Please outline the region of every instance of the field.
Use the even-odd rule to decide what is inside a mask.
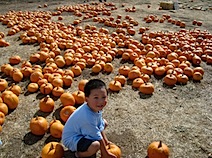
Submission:
[[[119,146],[122,151],[122,158],[145,158],[147,155],[147,147],[151,142],[160,140],[168,146],[170,150],[170,158],[212,158],[212,73],[211,60],[206,62],[205,57],[202,51],[198,59],[201,59],[201,63],[193,64],[192,58],[186,62],[191,64],[190,68],[202,67],[204,71],[203,78],[199,81],[195,81],[191,76],[186,84],[177,83],[172,86],[167,86],[164,82],[165,75],[159,76],[151,74],[149,82],[154,85],[154,91],[151,95],[147,95],[140,92],[138,88],[132,88],[133,80],[128,78],[121,90],[117,92],[109,91],[109,101],[104,110],[104,117],[109,123],[106,133],[109,140]],[[126,44],[124,46],[117,42],[118,40],[123,42],[121,35],[116,38],[114,32],[118,32],[117,26],[124,21],[127,26],[132,28],[136,32],[129,35],[125,26],[121,31],[125,30],[127,38],[133,39],[134,43],[141,43],[147,50],[146,44],[142,38],[149,36],[153,37],[165,34],[174,38],[168,38],[178,44],[177,49],[172,50],[180,52],[187,48],[182,47],[179,39],[184,39],[188,46],[192,50],[192,54],[199,53],[195,50],[203,43],[206,43],[202,50],[209,49],[211,54],[212,44],[212,4],[210,0],[179,0],[179,10],[159,10],[159,1],[155,0],[133,0],[129,1],[125,0],[112,0],[106,3],[98,3],[98,1],[92,1],[84,3],[78,0],[51,0],[46,1],[40,0],[30,0],[26,1],[14,0],[0,0],[0,16],[11,14],[16,15],[20,11],[30,18],[35,12],[42,13],[48,17],[49,14],[50,19],[44,19],[50,22],[49,28],[58,23],[58,26],[69,26],[74,30],[66,32],[66,35],[73,34],[81,25],[83,31],[85,27],[100,29],[107,32],[105,37],[110,38],[109,42],[116,40],[114,50],[117,50],[111,62],[114,68],[113,72],[109,73],[102,71],[99,73],[92,73],[92,67],[87,67],[83,70],[81,75],[73,77],[73,81],[70,87],[64,87],[64,91],[72,93],[78,90],[78,84],[80,80],[85,79],[97,78],[101,79],[108,85],[119,73],[120,67],[124,65],[132,68],[134,65],[134,61],[130,59],[123,59],[122,55],[116,54],[121,49],[125,50],[128,48]],[[60,99],[51,95],[55,102],[54,112],[46,113],[39,111],[39,101],[46,96],[38,90],[34,93],[29,93],[27,87],[30,82],[30,78],[25,77],[19,82],[14,82],[13,78],[4,72],[0,72],[1,78],[7,80],[9,86],[14,83],[20,86],[23,92],[18,96],[19,100],[18,107],[13,110],[10,110],[6,117],[0,133],[0,139],[2,143],[0,146],[0,158],[39,158],[42,149],[45,144],[51,141],[55,141],[60,142],[60,139],[52,137],[48,131],[43,136],[36,136],[30,132],[29,124],[31,119],[36,116],[44,116],[50,122],[54,116],[59,119],[59,113],[62,107]],[[0,47],[0,66],[9,63],[9,58],[16,55],[20,56],[22,62],[13,66],[21,70],[21,64],[25,61],[29,61],[32,54],[39,52],[41,48],[41,44],[36,41],[34,42],[24,41],[22,37],[23,33],[28,31],[34,21],[26,21],[28,25],[14,34],[8,35],[8,31],[15,25],[20,22],[24,23],[23,19],[19,19],[9,27],[9,24],[3,24],[4,18],[0,18],[0,31],[5,34],[4,40],[10,44],[6,47]],[[108,9],[111,14],[107,15],[101,11],[96,16],[83,12],[81,16],[79,12],[67,11],[70,6],[78,6],[100,6]],[[68,47],[73,48],[73,46],[62,45],[59,47],[60,55],[64,55]],[[114,19],[113,25],[102,21],[109,18]],[[45,62],[39,61],[31,65],[39,65],[45,68]],[[148,22],[144,20],[151,16],[156,22]],[[71,153],[65,149],[65,153],[64,157],[71,157]],[[100,45],[105,42],[103,49],[109,43],[107,39],[101,41]],[[63,70],[70,69],[73,65],[65,66],[60,67]],[[80,39],[79,35],[73,38],[82,42],[87,42]],[[193,21],[201,22],[200,26],[194,25]],[[141,27],[145,29],[144,33],[139,32]],[[182,26],[177,25],[176,21],[181,22]],[[116,26],[114,26],[115,20],[118,20]],[[167,43],[166,38],[162,43]],[[163,18],[164,21],[159,21]],[[160,43],[161,38],[158,38]]]

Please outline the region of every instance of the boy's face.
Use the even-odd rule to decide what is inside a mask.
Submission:
[[[95,112],[97,112],[103,109],[107,103],[107,89],[106,91],[105,87],[101,87],[103,88],[95,89],[91,90],[91,92],[89,96],[87,98],[86,96],[86,100],[87,102],[89,107]]]

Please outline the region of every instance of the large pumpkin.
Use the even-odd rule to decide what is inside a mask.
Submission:
[[[161,142],[163,141],[154,141],[156,142],[152,142],[148,147],[147,152],[149,158],[168,158],[170,154],[169,148],[163,143]]]
[[[41,155],[42,158],[62,158],[64,155],[64,149],[62,145],[60,143],[56,142],[50,142],[47,144],[42,148]]]

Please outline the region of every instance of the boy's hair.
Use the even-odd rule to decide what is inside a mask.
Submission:
[[[91,90],[95,89],[99,89],[105,87],[106,91],[107,90],[106,85],[102,80],[98,79],[92,79],[90,80],[86,83],[86,84],[84,88],[85,97],[88,97],[90,95],[91,91]]]

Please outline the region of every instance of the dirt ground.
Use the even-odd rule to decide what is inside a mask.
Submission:
[[[147,147],[151,142],[161,140],[170,148],[171,158],[212,158],[212,94],[212,67],[203,61],[200,66],[205,70],[203,79],[199,82],[195,82],[191,80],[185,85],[176,84],[174,87],[169,87],[163,84],[163,80],[157,78],[152,75],[150,81],[154,84],[155,90],[153,95],[142,95],[139,91],[132,88],[132,82],[127,82],[119,93],[109,93],[109,102],[104,111],[104,117],[109,123],[106,133],[109,139],[121,148],[123,158],[145,158],[147,154]],[[202,31],[206,30],[212,34],[212,4],[210,0],[179,0],[179,10],[159,10],[159,0],[133,0],[129,1],[125,0],[111,0],[118,9],[110,11],[115,18],[119,13],[123,19],[126,15],[130,15],[138,22],[138,26],[134,26],[136,33],[132,38],[140,41],[142,35],[138,33],[140,27],[148,27],[150,31],[171,31],[178,32],[181,28],[166,21],[163,23],[156,22],[146,23],[143,18],[151,14],[161,18],[163,14],[168,14],[174,19],[183,21],[186,25],[185,29],[190,30],[197,28]],[[22,88],[22,93],[19,97],[20,102],[17,108],[6,116],[6,118],[0,138],[2,145],[0,145],[0,158],[11,158],[15,157],[22,158],[31,158],[40,157],[41,150],[45,143],[53,140],[59,142],[60,140],[52,138],[48,132],[42,137],[35,136],[30,133],[29,124],[30,120],[35,116],[40,114],[38,106],[40,99],[44,96],[39,93],[27,94],[27,86],[30,79],[25,79],[18,83]],[[4,15],[11,10],[18,11],[49,11],[54,12],[57,7],[73,5],[76,5],[84,1],[70,0],[51,0],[46,1],[38,0],[21,1],[17,0],[0,0],[0,15]],[[40,46],[36,45],[21,44],[20,32],[14,35],[3,38],[10,43],[10,46],[0,48],[0,64],[9,63],[9,56],[18,55],[24,60],[29,60],[30,54],[37,52]],[[100,78],[108,84],[118,73],[118,69],[122,64],[132,66],[132,63],[123,63],[120,58],[115,58],[112,62],[115,68],[113,72],[109,74],[101,73],[97,75],[91,75],[91,68],[85,68],[79,77],[75,77],[71,87],[65,90],[73,93],[77,88],[78,83],[81,79]],[[64,12],[60,15],[64,17],[61,21],[66,25],[71,24],[77,17],[70,13]],[[87,19],[78,24],[83,26],[86,24],[94,25],[98,27],[104,27],[109,29],[111,33],[115,29],[105,26],[101,23],[96,23],[91,19]],[[55,111],[45,117],[50,121],[60,108],[60,100],[57,98],[56,103]],[[0,31],[7,35],[9,29],[6,25],[0,24]],[[193,20],[202,21],[202,26],[192,25]],[[137,12],[126,12],[125,8],[131,8],[134,6]],[[1,78],[5,78],[11,83],[12,79],[1,73]],[[58,22],[58,16],[53,16],[52,21]],[[65,157],[71,157],[69,152],[65,152]],[[49,7],[42,7],[47,3]],[[121,6],[124,2],[125,6]]]

